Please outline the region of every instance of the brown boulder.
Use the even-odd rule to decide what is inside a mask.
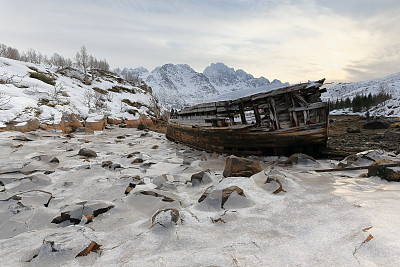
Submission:
[[[103,131],[106,125],[107,124],[106,119],[102,119],[102,120],[95,122],[85,122],[85,127],[94,131]]]
[[[297,164],[304,165],[315,164],[316,162],[316,160],[312,157],[305,154],[299,153],[295,153],[290,156],[288,160],[286,160],[285,164]]]
[[[232,156],[231,156],[226,159],[226,165],[222,175],[225,177],[249,177],[261,171],[262,171],[262,169],[259,162],[257,162],[243,158]]]
[[[93,150],[91,150],[87,149],[83,148],[79,150],[78,155],[84,156],[87,157],[97,157],[96,151],[95,153]]]
[[[400,167],[387,167],[383,165],[383,164],[388,164],[399,163],[389,160],[385,160],[387,161],[380,161],[374,162],[371,166],[381,165],[382,163],[382,166],[381,166],[374,168],[368,169],[368,175],[369,177],[373,176],[377,176],[384,180],[391,181],[400,182]]]

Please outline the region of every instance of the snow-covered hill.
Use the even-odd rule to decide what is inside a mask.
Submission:
[[[349,98],[351,99],[358,95],[368,95],[369,93],[376,95],[381,92],[391,95],[393,98],[371,109],[370,112],[376,116],[387,116],[400,117],[400,73],[396,73],[385,77],[365,81],[349,83],[341,83],[330,88],[328,88],[327,92],[322,95],[322,99],[325,101],[329,100],[333,102],[337,100]],[[333,114],[352,113],[347,110],[340,110],[338,111],[334,111]]]
[[[192,105],[216,99],[222,95],[232,95],[239,96],[243,93],[256,90],[270,90],[289,83],[284,84],[275,79],[272,83],[267,79],[263,77],[255,78],[241,69],[235,70],[222,63],[212,63],[210,66],[206,67],[203,73],[199,73],[194,70],[187,64],[166,64],[160,67],[155,68],[151,73],[144,68],[129,69],[125,68],[122,70],[116,69],[115,71],[122,75],[129,73],[134,76],[138,77],[152,87],[155,94],[163,105],[168,108],[180,108],[184,106]]]
[[[4,127],[11,122],[23,123],[29,120],[36,118],[45,123],[59,123],[63,115],[76,114],[89,121],[95,121],[107,117],[116,119],[137,120],[141,115],[152,116],[157,112],[157,101],[143,83],[140,87],[135,86],[132,82],[128,82],[113,73],[100,70],[94,70],[89,73],[89,82],[85,82],[84,75],[81,71],[71,68],[63,68],[40,65],[18,61],[0,57],[0,127]]]

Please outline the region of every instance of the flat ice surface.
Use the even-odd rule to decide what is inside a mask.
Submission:
[[[139,130],[114,128],[90,135],[77,135],[71,138],[52,132],[37,132],[25,135],[33,141],[12,140],[22,133],[0,132],[0,266],[250,266],[398,266],[400,262],[400,233],[399,220],[400,183],[381,181],[378,177],[363,178],[359,176],[366,170],[318,173],[313,170],[337,167],[338,161],[318,160],[318,164],[286,166],[281,164],[284,158],[272,157],[250,157],[260,161],[264,171],[249,178],[239,177],[222,178],[226,156],[204,153],[168,141],[164,135],[152,132],[143,137]],[[67,222],[59,224],[50,223],[53,219],[77,203],[91,200],[112,203],[114,207],[88,221],[84,212],[81,222],[77,226]],[[168,208],[178,209],[180,218],[175,225],[167,216],[156,218],[162,222],[151,227],[153,216],[157,211]],[[189,182],[192,174],[208,169],[211,183],[192,186]],[[221,209],[221,190],[236,185],[242,189],[245,197],[233,192]],[[80,147],[95,150],[99,157],[86,159],[77,155]],[[100,249],[85,256],[75,257],[93,242],[101,245]],[[285,192],[272,194],[280,185],[276,182],[264,183],[268,177],[279,179]],[[111,161],[123,166],[114,170],[101,167],[103,161]],[[197,202],[205,191],[209,196],[202,202]],[[136,158],[142,158],[144,163],[131,163]],[[55,156],[60,163],[49,163]],[[396,159],[385,153],[381,157]],[[132,190],[125,194],[128,185]],[[136,151],[133,157],[126,157]]]

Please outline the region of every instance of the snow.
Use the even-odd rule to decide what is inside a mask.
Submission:
[[[120,77],[113,75],[96,77],[89,86],[75,77],[82,79],[83,73],[77,70],[72,69],[62,70],[57,72],[57,68],[44,65],[38,65],[9,59],[0,57],[0,79],[3,80],[10,78],[14,75],[13,82],[8,84],[0,83],[0,118],[0,126],[3,127],[9,122],[14,121],[18,123],[24,122],[37,117],[40,121],[48,123],[59,123],[64,114],[75,114],[80,115],[84,118],[89,118],[89,121],[101,120],[105,117],[110,116],[120,119],[138,119],[141,115],[152,116],[148,108],[152,106],[155,101],[152,95],[148,92],[124,81],[116,80]],[[35,68],[46,75],[54,78],[57,86],[53,86],[36,79],[29,77],[29,72],[35,72]],[[114,86],[121,86],[131,91],[112,92],[107,90]],[[123,102],[121,102],[125,99],[141,104],[141,107],[133,107]],[[95,98],[102,98],[103,108],[95,108]],[[97,93],[91,88],[97,88],[108,92],[104,94]],[[86,98],[89,93],[91,96],[90,104],[92,109],[89,109]],[[127,112],[130,110],[136,111],[136,115]],[[49,103],[42,103],[43,99],[49,100]],[[59,89],[62,91],[57,94],[55,89]]]
[[[129,69],[125,68],[122,71],[116,72],[121,74],[129,72],[140,77],[143,80],[152,88],[155,94],[159,99],[161,104],[168,109],[174,108],[179,109],[186,106],[190,106],[201,103],[213,101],[212,99],[221,98],[225,95],[232,93],[232,95],[242,95],[252,91],[259,92],[278,88],[283,85],[285,86],[290,85],[287,83],[283,84],[276,79],[271,82],[267,79],[263,77],[255,78],[241,69],[235,70],[222,63],[212,63],[210,66],[206,67],[203,73],[199,73],[194,70],[187,64],[167,64],[157,67],[151,72],[144,68]]]
[[[334,102],[338,99],[344,99],[348,98],[352,99],[358,95],[366,95],[370,94],[376,95],[381,92],[392,95],[392,99],[386,101],[371,109],[369,114],[372,116],[400,117],[400,73],[396,73],[385,77],[366,81],[347,83],[340,83],[327,89],[327,93],[323,93],[321,97],[323,101],[329,101]],[[359,112],[355,113],[348,109],[344,109],[342,110],[336,110],[331,112],[332,115],[359,115],[365,112]]]
[[[317,173],[313,170],[338,167],[339,162],[334,160],[317,160],[317,164],[295,165],[284,165],[285,157],[250,157],[250,159],[260,161],[263,171],[250,177],[221,177],[227,155],[210,154],[170,142],[162,134],[151,132],[146,136],[140,136],[144,132],[134,129],[112,128],[103,132],[71,138],[52,132],[39,131],[25,135],[34,141],[22,142],[14,139],[18,132],[0,132],[0,182],[0,219],[0,256],[4,266],[44,265],[63,266],[147,266],[151,265],[172,266],[276,266],[289,265],[312,266],[355,266],[396,266],[400,263],[399,220],[400,183],[382,181],[377,177],[360,177],[364,170]],[[94,203],[103,202],[114,207],[94,218],[92,223],[68,226],[51,223],[52,219],[75,204],[83,201]],[[379,151],[369,151],[359,155],[360,160],[349,163],[357,166],[367,163],[362,157],[398,160],[399,156]],[[234,192],[221,209],[221,189],[236,185],[243,190],[245,197]],[[192,175],[206,170],[212,183],[193,185],[187,182]],[[176,224],[170,220],[167,212],[161,212],[152,228],[152,219],[157,211],[168,208],[178,209],[180,218]],[[75,257],[93,241],[100,245],[100,251],[91,253],[87,256]],[[77,155],[79,148],[93,149],[99,157],[86,159]],[[114,170],[101,167],[102,162],[108,160],[120,164],[123,168]],[[272,194],[279,186],[277,182],[264,183],[268,177],[278,179],[286,192]],[[143,191],[152,191],[175,201],[167,202],[158,197],[142,194]],[[137,152],[134,157],[143,158],[143,163],[131,164],[134,158],[127,158],[128,153]],[[138,184],[128,195],[123,194],[130,183]],[[211,194],[199,204],[199,198],[206,191]],[[59,164],[48,162],[55,157],[59,159]],[[41,170],[29,174],[25,171]],[[370,234],[374,238],[365,242]],[[150,162],[155,163],[150,166],[143,165]],[[44,171],[55,171],[45,175]],[[134,179],[139,174],[140,181]],[[151,148],[158,144],[158,149]]]

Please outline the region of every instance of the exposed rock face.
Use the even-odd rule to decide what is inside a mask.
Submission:
[[[97,153],[92,150],[86,149],[87,148],[83,148],[79,150],[78,155],[84,156],[87,157],[97,157]]]
[[[385,129],[389,128],[390,124],[388,122],[379,120],[375,120],[377,121],[372,121],[365,124],[363,126],[364,129]]]
[[[305,154],[300,153],[296,153],[292,155],[291,155],[287,161],[284,163],[289,164],[297,164],[304,165],[315,164],[317,163],[315,159],[312,157]]]
[[[252,161],[247,159],[234,156],[231,156],[226,159],[226,163],[225,168],[223,172],[223,176],[226,177],[249,177],[261,171],[262,171],[262,169],[259,162]]]

